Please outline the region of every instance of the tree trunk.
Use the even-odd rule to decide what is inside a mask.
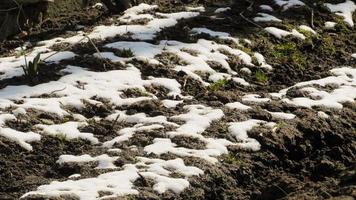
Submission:
[[[45,13],[48,7],[48,2],[53,2],[53,0],[1,0],[0,7],[1,10],[0,15],[0,41],[5,40],[8,36],[16,34],[20,32],[24,27],[27,22],[31,25],[38,22],[39,18],[41,14]]]

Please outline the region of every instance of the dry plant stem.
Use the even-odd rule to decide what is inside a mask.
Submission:
[[[92,45],[94,47],[98,54],[100,58],[106,62],[106,64],[110,65],[109,61],[108,63],[107,60],[103,58],[100,51],[92,40],[91,38],[86,35],[84,36],[87,37],[87,38]],[[105,63],[104,64],[103,66],[105,71],[107,71]]]
[[[66,89],[66,85],[64,88],[52,91],[50,94],[51,95],[57,92],[58,92],[62,91]]]

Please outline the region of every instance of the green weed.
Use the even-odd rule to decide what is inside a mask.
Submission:
[[[134,55],[133,51],[129,48],[128,49],[124,48],[125,49],[117,49],[115,52],[116,55],[120,57],[126,58],[130,58],[134,56]]]
[[[217,91],[223,88],[228,84],[228,80],[226,79],[222,79],[220,80],[219,80],[216,82],[210,85],[209,90],[212,91]]]
[[[264,73],[262,71],[258,70],[257,72],[256,70],[255,77],[258,82],[260,82],[264,83],[268,82],[269,79],[268,76]]]
[[[40,52],[33,60],[33,61],[26,62],[25,66],[22,66],[22,68],[24,72],[25,77],[32,82],[33,82],[38,79],[39,70],[38,66],[40,61]]]

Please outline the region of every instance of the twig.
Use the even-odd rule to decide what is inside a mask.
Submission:
[[[66,85],[63,89],[60,89],[52,91],[49,95],[51,95],[57,92],[62,91],[66,89]]]
[[[106,63],[110,65],[106,60],[106,59],[103,58],[100,51],[95,44],[91,39],[91,38],[86,35],[84,36],[87,37],[87,38],[92,45],[95,49],[97,52],[99,56],[103,61],[104,59]],[[105,71],[107,71],[105,64],[104,62],[103,66]]]
[[[251,10],[254,4],[254,2],[251,2],[247,0],[245,1],[250,3],[250,4],[246,9],[239,13],[239,14],[243,19],[252,24],[258,27],[259,28],[263,29],[263,27],[247,18],[243,15],[246,10]]]
[[[114,129],[115,126],[120,116],[119,112],[117,116],[115,119],[112,124],[111,128]]]
[[[273,185],[276,187],[281,191],[287,196],[288,196],[288,193],[285,191],[280,187],[276,184]]]
[[[0,12],[7,12],[15,10],[19,9],[17,8],[19,7],[15,7],[11,8],[2,10],[0,8]]]
[[[314,11],[315,10],[311,9],[311,27],[314,29],[315,28],[314,23]]]

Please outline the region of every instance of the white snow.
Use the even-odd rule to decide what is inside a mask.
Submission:
[[[118,143],[129,140],[136,132],[149,131],[158,129],[162,129],[165,127],[163,126],[158,124],[146,125],[138,124],[132,127],[128,127],[120,130],[118,134],[119,136],[116,137],[111,140],[107,141],[103,143],[103,147],[109,148],[113,147],[116,143]]]
[[[295,29],[294,28],[291,32],[287,31],[274,27],[266,27],[265,29],[267,32],[280,39],[282,38],[290,35],[297,38],[304,40],[305,38],[306,37]]]
[[[17,131],[13,129],[9,128],[4,128],[0,127],[0,136],[2,136],[10,140],[15,142],[25,149],[29,151],[32,151],[33,148],[32,147],[29,143],[31,142],[40,141],[41,137],[39,134],[32,132],[26,132]]]
[[[315,30],[314,30],[310,27],[306,25],[300,25],[299,28],[301,30],[303,30],[311,33],[315,35],[316,34],[317,34]]]
[[[324,28],[330,29],[334,28],[336,24],[336,22],[327,21],[328,22],[325,22],[324,26],[326,27]]]
[[[229,124],[229,128],[228,129],[230,134],[234,135],[238,141],[240,141],[237,145],[242,148],[248,150],[257,151],[259,150],[261,145],[260,144],[257,140],[249,137],[247,133],[249,131],[253,129],[254,127],[267,123],[267,122],[260,120],[250,119],[250,120],[239,122],[233,122]]]
[[[210,107],[206,107],[202,105],[189,105],[191,106],[187,106],[183,107],[190,112],[171,117],[171,119],[178,121],[182,121],[186,122],[174,131],[166,133],[169,134],[167,135],[174,136],[181,135],[193,137],[202,138],[201,133],[207,128],[208,128],[213,121],[221,119],[224,115],[222,110],[218,109],[214,109]]]
[[[144,167],[148,168],[139,173],[146,178],[152,178],[156,183],[152,188],[159,193],[163,193],[170,190],[176,193],[180,193],[183,190],[189,186],[189,182],[187,180],[179,178],[172,178],[168,176],[173,172],[179,173],[187,177],[193,176],[197,176],[204,173],[202,170],[196,167],[188,166],[185,165],[183,159],[179,158],[173,160],[169,160],[153,159],[143,157],[139,157],[140,162],[137,163],[136,166]]]
[[[261,126],[274,129],[278,120],[293,120],[297,117],[294,113],[265,111],[272,115],[272,122],[248,118],[249,111],[262,104],[266,105],[271,102],[292,104],[299,107],[307,107],[320,106],[340,109],[344,102],[353,102],[356,97],[356,69],[349,67],[333,68],[330,77],[298,83],[276,93],[261,95],[242,91],[237,93],[239,101],[228,103],[221,108],[208,106],[199,104],[199,100],[189,96],[182,96],[182,85],[177,80],[165,77],[142,76],[140,70],[130,63],[133,59],[142,60],[145,66],[165,67],[155,56],[167,52],[175,55],[184,62],[170,67],[177,72],[182,71],[205,86],[220,80],[230,80],[252,89],[254,85],[239,77],[239,73],[252,74],[251,69],[273,70],[272,66],[268,64],[262,54],[255,52],[251,55],[240,50],[239,39],[232,37],[227,33],[200,27],[192,27],[192,32],[205,33],[223,40],[229,40],[237,45],[237,49],[211,40],[201,39],[191,43],[168,40],[150,43],[157,33],[164,28],[175,25],[177,20],[196,16],[203,11],[203,7],[193,8],[187,7],[188,12],[170,13],[156,13],[158,7],[144,4],[126,10],[123,16],[112,19],[113,23],[122,25],[104,25],[95,27],[92,32],[86,33],[78,31],[74,36],[66,38],[56,38],[40,42],[27,54],[29,61],[40,52],[42,58],[49,62],[59,62],[64,59],[71,59],[76,55],[72,52],[63,51],[56,54],[50,47],[55,44],[67,43],[88,42],[87,36],[94,39],[103,39],[120,35],[130,36],[138,41],[122,41],[104,44],[106,48],[129,49],[134,53],[131,58],[119,57],[109,50],[93,56],[107,58],[114,62],[120,62],[126,69],[97,72],[74,66],[68,66],[60,72],[65,73],[59,80],[41,84],[32,87],[23,85],[6,87],[0,90],[0,136],[16,142],[26,150],[32,150],[31,142],[40,141],[41,135],[50,135],[73,139],[78,138],[90,141],[94,147],[109,154],[94,155],[84,152],[79,155],[61,155],[57,161],[58,165],[68,163],[79,165],[87,165],[94,161],[97,165],[92,167],[102,175],[90,178],[81,178],[80,174],[70,175],[66,181],[57,181],[38,187],[36,191],[27,193],[23,197],[33,195],[46,198],[68,195],[83,200],[119,198],[123,196],[140,192],[132,185],[139,176],[153,180],[153,188],[158,194],[170,191],[178,194],[189,186],[190,177],[203,175],[204,171],[194,166],[187,166],[184,162],[184,157],[192,157],[205,160],[213,164],[219,162],[219,156],[228,153],[228,146],[235,145],[245,150],[258,151],[261,147],[260,143],[247,134],[255,127]],[[36,132],[22,132],[6,127],[6,120],[21,120],[31,110],[48,113],[59,119],[70,117],[71,121],[51,125],[39,124],[34,126]],[[0,79],[22,75],[21,65],[25,63],[23,57],[0,57]],[[219,138],[219,134],[212,136],[210,127],[225,121],[223,110],[230,112],[241,112],[240,121],[228,123],[228,132],[236,139]],[[81,126],[87,126],[92,120],[97,121],[113,122],[113,137],[99,137],[93,134],[79,131]],[[152,100],[158,101],[161,110],[168,111],[161,115],[153,116],[139,111],[133,114],[125,110],[126,106]],[[104,99],[105,104],[114,109],[106,118],[97,117],[87,118],[75,111],[83,109],[86,104],[104,105],[99,99]],[[306,37],[295,29],[291,32],[268,26],[265,30],[279,39],[290,35],[301,39]],[[285,10],[304,5],[300,0],[273,0]],[[132,162],[121,167],[114,164],[127,151],[135,152]],[[169,92],[162,98],[149,93],[146,88],[152,86],[164,87]],[[173,140],[183,137],[199,142],[199,148],[182,146]],[[138,133],[146,135],[150,138],[145,145],[137,144],[129,140]],[[229,65],[229,57],[237,57],[245,67],[237,72]],[[123,92],[128,89],[144,91],[147,95],[126,98]],[[261,12],[255,21],[281,21],[271,15]],[[287,95],[290,89],[302,90],[305,96],[292,98]],[[304,24],[296,28],[316,34],[314,30]],[[157,156],[170,152],[171,160],[158,159]],[[330,117],[325,113],[316,109],[318,117],[325,118]],[[272,6],[262,5],[261,10],[273,11]],[[49,98],[39,98],[41,94],[53,94],[57,95]],[[228,8],[216,9],[215,13],[226,12]],[[139,24],[135,21],[147,19],[147,24]],[[214,69],[209,65],[208,61],[216,62]],[[257,60],[256,67],[252,62],[252,56]],[[194,51],[196,55],[189,54],[186,49]],[[179,174],[181,178],[174,178],[172,174]],[[323,88],[331,84],[333,89]],[[251,40],[242,39],[251,45]],[[225,73],[215,68],[220,66]]]
[[[214,11],[214,13],[221,13],[225,12],[229,10],[231,10],[231,8],[229,7],[225,7],[223,8],[219,8]]]
[[[273,8],[271,6],[267,5],[260,5],[260,9],[265,11],[269,11],[272,12],[273,10]]]
[[[329,118],[329,115],[322,111],[318,111],[317,115],[318,113],[318,117],[325,119]]]
[[[325,6],[327,6],[330,11],[336,13],[336,15],[342,16],[347,24],[352,27],[354,26],[354,23],[352,17],[353,13],[356,9],[356,4],[351,0],[347,0],[343,3],[336,4],[326,3],[325,2]]]
[[[126,195],[131,194],[138,194],[137,190],[133,189],[133,183],[139,176],[136,167],[132,165],[125,165],[123,170],[119,171],[115,171],[102,174],[97,177],[75,180],[69,180],[61,182],[57,181],[54,181],[47,185],[43,185],[38,187],[36,191],[26,193],[21,198],[27,197],[31,197],[32,195],[48,197],[58,197],[63,195],[67,195],[75,197],[81,200],[95,200],[99,198],[99,192],[105,192],[107,193],[100,197],[100,199],[109,198],[115,198]]]
[[[348,67],[342,67],[330,70],[333,76],[331,76],[317,80],[313,80],[304,82],[300,82],[293,86],[280,91],[276,96],[282,97],[284,102],[303,107],[323,106],[326,107],[340,109],[343,107],[342,103],[347,102],[353,102],[356,97],[356,69]],[[306,97],[285,98],[286,92],[292,88],[297,88],[304,91],[308,93],[308,96]],[[319,89],[312,87],[314,84],[323,87],[329,84],[336,86],[336,88],[330,92]]]
[[[261,98],[261,96],[256,94],[247,94],[243,96],[242,99],[243,102],[247,102],[260,103],[265,103],[271,101],[269,98]]]
[[[111,169],[118,168],[112,163],[115,161],[120,157],[111,157],[106,154],[101,155],[94,157],[91,156],[87,154],[85,154],[80,156],[68,155],[61,155],[57,161],[58,164],[71,163],[81,163],[94,162],[98,162],[98,166],[95,168],[100,169]]]
[[[81,175],[79,174],[73,174],[68,177],[70,179],[77,179],[81,177]]]
[[[295,118],[297,116],[291,113],[278,112],[274,112],[268,111],[268,113],[270,113],[274,118],[281,119],[290,120]]]
[[[261,54],[256,52],[255,51],[254,56],[257,60],[257,61],[261,68],[263,68],[267,70],[271,70],[274,68],[270,65],[266,63],[268,62],[266,62],[264,56]]]
[[[61,135],[70,140],[78,138],[88,140],[92,143],[95,144],[99,142],[97,138],[91,133],[87,133],[81,132],[77,129],[81,126],[84,126],[88,124],[85,122],[65,122],[67,123],[52,125],[44,125],[42,124],[36,125],[37,128],[42,129],[42,133],[47,134],[52,136]]]
[[[214,31],[206,28],[193,28],[191,31],[197,34],[199,34],[204,33],[209,35],[213,37],[229,37],[230,35],[230,34],[223,32]]]
[[[166,108],[174,108],[178,105],[184,102],[182,101],[173,100],[165,99],[167,100],[163,100],[161,101]]]
[[[201,6],[197,7],[192,7],[186,6],[185,9],[186,7],[186,11],[194,11],[201,12],[205,12],[205,7]]]
[[[282,22],[282,20],[275,17],[275,16],[265,13],[258,13],[257,15],[259,16],[252,19],[256,22]]]
[[[229,103],[225,104],[225,106],[231,109],[244,110],[252,109],[250,108],[252,107],[243,104],[239,102],[232,102],[234,103]]]
[[[303,6],[305,5],[302,1],[298,0],[274,0],[275,3],[280,6],[283,7],[283,11],[285,11],[293,7]]]

